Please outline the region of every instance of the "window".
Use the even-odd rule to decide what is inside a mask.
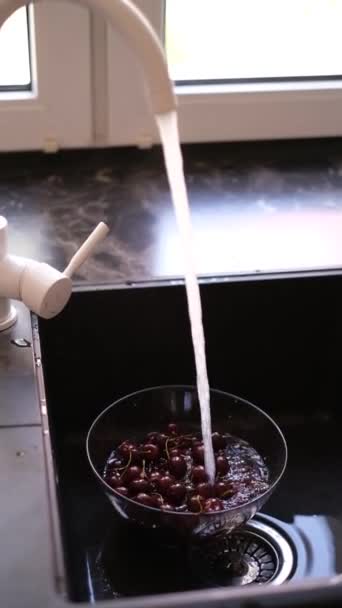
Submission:
[[[166,48],[170,74],[176,84],[181,140],[190,142],[324,136],[342,136],[342,39],[338,33],[342,18],[342,0],[134,0],[155,28]],[[0,34],[0,70],[0,150],[33,149],[119,145],[148,146],[160,139],[146,99],[139,67],[129,48],[98,15],[72,2],[49,1],[16,11]]]
[[[5,58],[9,58],[8,61],[1,61],[0,66],[0,90],[31,90],[31,75],[29,33],[29,18],[27,9],[24,7],[19,9],[8,19],[0,33],[0,57]]]
[[[166,45],[170,73],[176,84],[181,140],[195,142],[204,141],[241,140],[342,135],[342,41],[339,31],[342,14],[342,0],[140,0],[136,3],[153,23]],[[109,130],[111,143],[146,144],[157,139],[157,132],[147,111],[142,85],[137,78],[133,59],[116,38],[110,33],[108,58],[109,76]],[[120,52],[120,66],[116,61]]]
[[[340,34],[340,26],[342,19],[342,3],[338,0],[187,0],[183,2],[169,0],[166,4],[165,29],[165,41],[171,76],[177,83],[212,82],[248,82],[316,79],[342,76],[342,42]]]
[[[71,3],[59,2],[40,3],[21,9],[10,17],[0,31],[0,150],[44,149],[49,151],[59,147],[70,147],[89,146],[92,142],[92,117],[90,72],[91,68],[90,37],[90,16],[87,10]]]

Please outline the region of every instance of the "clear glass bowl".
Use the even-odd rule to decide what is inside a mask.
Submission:
[[[118,493],[105,482],[102,476],[106,461],[114,447],[126,439],[140,441],[147,433],[164,429],[169,422],[177,422],[184,431],[200,432],[200,413],[196,388],[191,386],[161,386],[138,391],[118,400],[104,410],[93,423],[89,431],[86,442],[87,453],[90,465],[101,487],[118,513],[125,519],[147,527],[171,529],[180,533],[201,538],[223,533],[227,534],[246,523],[263,506],[274,490],[285,470],[287,459],[287,448],[285,438],[276,423],[263,411],[251,403],[234,395],[214,389],[210,391],[212,424],[213,432],[228,433],[248,441],[262,456],[269,470],[269,489],[246,504],[225,511],[193,513],[168,512],[140,504]]]

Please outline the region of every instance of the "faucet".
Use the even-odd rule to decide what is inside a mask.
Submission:
[[[92,252],[97,243],[105,237],[109,229],[102,221],[75,255],[67,267],[62,273],[50,266],[30,259],[9,255],[7,241],[8,224],[5,218],[0,216],[0,332],[16,323],[17,312],[9,299],[22,300],[30,310],[43,317],[49,319],[59,314],[69,300],[72,289],[71,275],[87,258]],[[153,113],[159,115],[174,111],[177,107],[172,83],[169,77],[164,51],[156,34],[149,22],[130,0],[70,0],[86,6],[100,13],[122,36],[133,50],[142,68],[149,95]],[[30,3],[30,0],[0,0],[0,28],[10,15],[19,8]],[[48,2],[52,0],[38,0]]]
[[[104,239],[110,229],[101,221],[73,257],[64,271],[60,272],[51,266],[29,258],[9,255],[8,250],[8,224],[6,219],[0,215],[0,331],[5,330],[15,323],[17,316],[16,308],[11,304],[10,298],[23,301],[29,309],[44,318],[49,319],[57,315],[65,306],[71,296],[72,288],[71,276],[91,254],[98,243]]]

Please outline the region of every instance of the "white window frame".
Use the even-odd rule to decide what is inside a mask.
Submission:
[[[333,136],[342,136],[342,81],[321,81],[244,85],[182,86],[176,87],[181,138],[183,142],[224,141]],[[108,103],[109,121],[108,128],[110,145],[147,145],[159,141],[158,135],[146,99],[142,82],[132,56],[123,43],[116,35],[108,31]],[[174,0],[135,0],[137,4],[153,24],[163,40],[163,31],[165,2]]]
[[[41,150],[52,151],[59,148],[91,146],[93,139],[91,81],[91,52],[90,15],[88,10],[67,2],[38,3],[29,7],[30,13],[32,52],[33,92],[17,93],[0,93],[0,151],[25,150]]]

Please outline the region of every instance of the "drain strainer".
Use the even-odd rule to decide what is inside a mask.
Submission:
[[[225,586],[239,586],[253,583],[262,584],[266,583],[281,584],[290,577],[294,567],[295,561],[294,551],[286,537],[281,534],[274,528],[256,520],[244,526],[243,530],[234,532],[229,535],[208,541],[205,545],[198,545],[192,549],[192,566],[205,584]]]

